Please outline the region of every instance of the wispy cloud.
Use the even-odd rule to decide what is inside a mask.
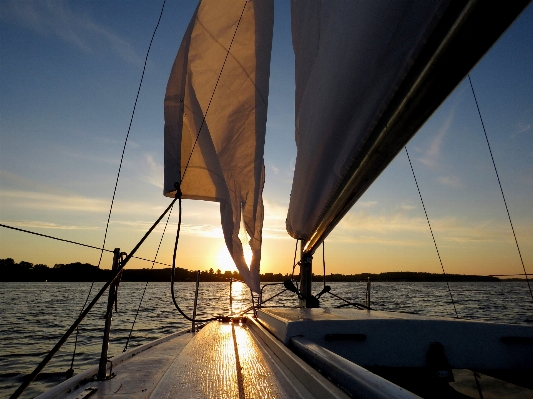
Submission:
[[[356,213],[352,211],[340,222],[331,238],[339,241],[383,243],[390,245],[425,245],[425,241],[420,241],[420,234],[430,236],[426,219],[422,216],[412,217],[402,211],[384,215],[370,214],[364,211]],[[439,245],[445,245],[452,243],[483,242],[494,242],[510,239],[507,225],[503,222],[501,223],[488,220],[474,222],[449,216],[438,218],[432,218],[431,223]],[[531,232],[525,232],[526,236],[531,237]]]
[[[439,161],[441,152],[441,148],[443,140],[451,125],[454,119],[455,115],[455,105],[451,110],[443,125],[441,127],[431,142],[428,148],[423,155],[419,160],[421,162],[425,165],[431,167],[437,166]]]
[[[292,172],[294,172],[295,168],[296,158],[292,158],[290,162],[290,163],[289,167]]]
[[[43,192],[7,189],[0,192],[0,198],[3,208],[9,207],[53,211],[73,212],[96,213],[104,213],[108,212],[110,203],[108,199],[94,198],[71,194],[55,194]],[[115,202],[113,213],[124,214],[155,214],[162,208],[145,203],[126,201]]]
[[[84,52],[93,53],[111,52],[117,55],[127,62],[137,64],[143,62],[132,46],[124,39],[107,27],[96,22],[88,15],[75,11],[70,3],[64,0],[44,1],[23,1],[13,0],[4,2],[1,18],[12,23],[17,23],[22,26],[45,36],[53,36],[76,47]]]
[[[16,227],[25,228],[42,228],[47,229],[70,230],[100,230],[100,227],[92,226],[84,226],[66,225],[62,225],[54,223],[48,222],[39,221],[23,220],[17,221],[1,221],[0,223]]]
[[[463,186],[459,177],[450,175],[452,176],[442,176],[437,179],[440,184],[456,188],[459,188],[463,187]]]
[[[402,204],[398,206],[398,208],[404,211],[410,211],[416,209],[416,206],[405,204],[402,203]]]
[[[366,208],[371,208],[376,206],[377,205],[377,201],[359,201],[361,202],[357,202],[357,204],[359,207]]]
[[[524,133],[530,130],[531,130],[532,126],[530,123],[520,123],[520,121],[517,125],[516,135],[517,134],[519,134]]]
[[[156,162],[151,154],[144,154],[144,161],[141,166],[143,170],[140,175],[140,180],[144,181],[157,187],[163,189],[164,169],[163,165]]]

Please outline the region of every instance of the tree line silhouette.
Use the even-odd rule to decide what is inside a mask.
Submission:
[[[99,268],[91,264],[78,262],[66,264],[56,264],[52,267],[42,264],[34,264],[24,261],[17,263],[12,258],[0,259],[0,282],[37,282],[41,281],[58,282],[78,282],[107,281],[111,275],[111,270]],[[501,281],[498,277],[486,276],[449,274],[445,275],[423,272],[386,272],[378,274],[370,273],[364,273],[347,275],[341,274],[332,274],[326,275],[326,282],[346,282],[365,281],[369,279],[374,282],[438,282],[447,281],[474,282],[494,282]],[[137,269],[127,269],[123,270],[122,281],[141,281],[170,282],[171,268]],[[237,271],[216,271],[212,269],[200,272],[200,280],[204,282],[221,282],[231,280],[243,280]],[[190,281],[196,281],[196,271],[175,267],[175,281],[183,282]],[[261,277],[261,282],[281,282],[291,278],[289,274],[273,273],[263,273]],[[313,274],[313,281],[323,281],[323,275]],[[299,276],[295,274],[294,279],[298,280]]]

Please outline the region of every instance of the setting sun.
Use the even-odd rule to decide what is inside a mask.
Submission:
[[[222,272],[227,271],[232,271],[237,270],[234,262],[226,246],[222,245],[217,255],[217,266]],[[251,248],[247,245],[243,245],[244,255],[245,260],[247,265],[249,266],[251,262],[252,258],[252,253]]]
[[[224,244],[220,249],[217,255],[217,266],[222,272],[227,271],[231,271],[236,270],[236,268],[233,260],[226,246]]]

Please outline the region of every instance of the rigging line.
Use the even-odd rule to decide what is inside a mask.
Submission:
[[[519,256],[526,280],[532,299],[533,301],[533,293],[528,277],[521,252],[515,232],[506,200],[502,186],[497,169],[484,123],[480,110],[475,92],[473,86],[471,78],[469,73],[468,77],[470,85],[475,102],[476,106],[483,130],[486,141],[498,183],[509,221],[513,235],[516,246]]]
[[[200,323],[212,321],[218,319],[215,317],[203,320],[194,319],[186,315],[179,306],[175,298],[174,283],[174,275],[176,259],[177,249],[180,235],[181,223],[182,209],[181,196],[182,194],[178,183],[175,184],[176,190],[176,195],[173,203],[179,199],[179,207],[178,224],[175,242],[173,256],[171,276],[171,294],[172,300],[176,308],[181,315],[186,319],[190,321],[194,321],[196,323]]]
[[[77,242],[60,238],[31,231],[14,227],[8,225],[0,224],[0,226],[6,228],[18,231],[35,235],[60,241],[78,245],[86,247],[103,251],[110,252],[112,253],[113,251],[90,245]]]
[[[325,239],[322,243],[323,253],[323,279],[324,287],[326,287],[326,271],[325,254]]]
[[[97,250],[102,251],[102,248],[82,243],[65,239],[60,238],[53,236],[43,234],[32,231],[14,227],[8,225],[0,224],[0,227],[2,227],[22,232],[48,238],[59,241],[73,244],[78,245]],[[132,258],[149,262],[152,262],[152,260],[140,257],[132,256]],[[154,262],[157,264],[171,267],[172,265],[161,262]],[[104,248],[103,251],[113,253],[113,251]]]
[[[79,327],[77,327],[76,330],[75,338],[74,347],[72,355],[70,368],[67,372],[67,376],[71,374],[73,375],[74,371],[73,367],[77,348],[78,337],[79,333]],[[80,315],[83,311],[88,301],[93,288],[95,282],[93,281],[91,284],[89,291],[87,295],[84,303],[80,311]]]
[[[405,145],[405,150],[416,186],[423,208],[429,228],[438,257],[441,267],[446,283],[453,307],[457,318],[459,318],[455,303],[453,297],[451,289],[446,275],[443,264],[436,242],[429,219],[425,206],[421,193],[412,164],[410,158],[408,151]]]
[[[136,312],[134,320],[131,327],[127,341],[123,350],[124,353],[127,349],[128,345],[131,338],[132,332],[138,316],[141,305],[142,304],[149,281],[147,281],[144,288],[139,304],[138,308]],[[153,270],[162,242],[163,239],[167,228],[168,224],[173,208],[171,208],[168,214],[168,215],[159,243],[155,256],[153,260],[151,269],[149,270]]]
[[[351,302],[344,298],[331,292],[331,291],[326,292],[328,293],[336,298],[341,300],[345,302],[347,305],[356,307],[358,309],[364,309],[371,310],[371,308],[365,305],[359,304],[360,303]]]
[[[216,82],[210,99],[204,115],[194,143],[192,148],[182,176],[180,183],[183,182],[186,173],[194,151],[196,146],[202,129],[206,121],[207,116],[213,99],[219,83],[228,58],[238,29],[244,14],[248,0],[246,0],[244,6],[242,10],[234,32],[224,60]]]
[[[145,57],[143,69],[134,104],[126,136],[123,147],[115,184],[111,202],[106,225],[103,242],[97,267],[100,268],[107,237],[109,225],[118,184],[119,178],[124,157],[125,151],[133,120],[139,96],[145,73],[148,58],[153,41],[161,20],[166,0],[163,0],[162,6],[157,23],[152,35]],[[73,365],[77,346],[78,328],[76,328],[76,336],[71,365],[71,371]],[[87,298],[90,296],[94,283],[92,283]],[[87,302],[87,299],[84,306]]]
[[[293,260],[293,266],[292,270],[291,281],[294,281],[294,274],[295,268],[297,264],[296,259],[297,254],[298,240],[296,240],[294,255]],[[296,287],[298,290],[298,282],[296,282]]]
[[[98,263],[98,267],[100,267],[101,262],[104,249],[106,242],[110,220],[116,194],[119,179],[123,162],[126,147],[130,132],[138,100],[144,77],[148,58],[154,38],[159,26],[163,13],[166,1],[167,0],[163,0],[162,6],[157,23],[153,32],[145,57],[144,64],[140,81],[136,95],[132,112],[130,119],[128,128],[122,151],[121,157],[113,193],[109,211],[106,226],[102,247],[102,251],[100,254],[100,258]]]
[[[49,362],[62,346],[73,332],[83,320],[92,308],[98,301],[111,284],[115,282],[130,259],[133,258],[133,254],[136,252],[167,213],[173,206],[177,199],[175,198],[146,233],[132,250],[120,264],[118,268],[112,272],[112,277],[108,280],[89,304],[67,331],[31,374],[27,376],[17,390],[12,394],[11,399],[17,399],[22,393]]]

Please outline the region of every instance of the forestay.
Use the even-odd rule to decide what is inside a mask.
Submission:
[[[263,211],[262,193],[264,181],[264,163],[263,158],[267,112],[268,84],[273,23],[273,4],[271,0],[238,1],[230,0],[202,0],[191,20],[174,63],[167,87],[165,102],[165,170],[164,195],[175,196],[175,183],[180,181],[183,198],[220,202],[222,229],[228,249],[242,277],[252,290],[259,292],[259,269],[261,254]],[[246,263],[239,235],[241,224],[245,226],[253,256],[249,268]]]

